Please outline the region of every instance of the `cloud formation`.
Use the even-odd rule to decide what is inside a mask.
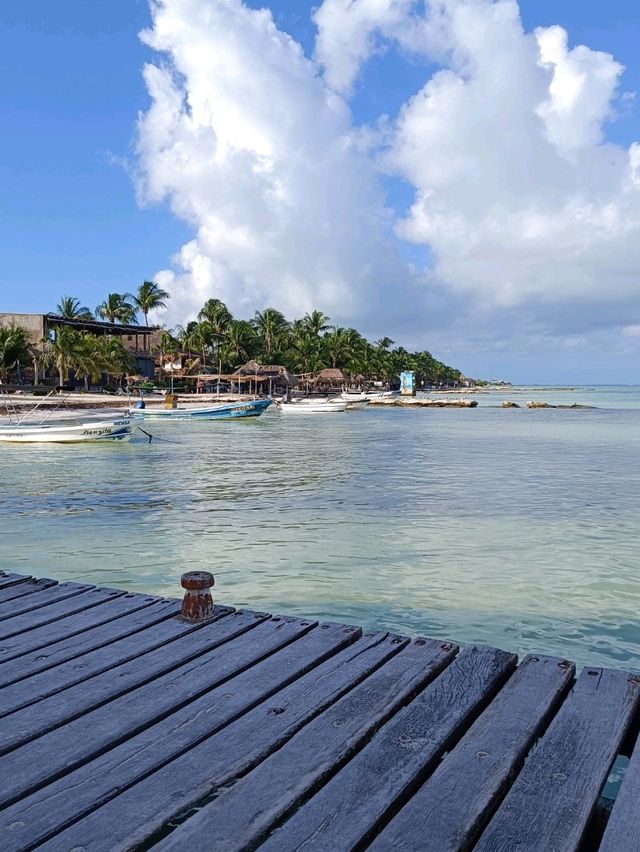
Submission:
[[[159,273],[158,280],[171,291],[173,315],[181,319],[195,312],[210,295],[222,298],[234,311],[245,314],[268,304],[297,315],[318,306],[332,316],[358,316],[360,305],[371,306],[379,280],[402,288],[409,278],[392,245],[393,237],[381,187],[362,135],[353,127],[350,111],[343,99],[328,88],[296,42],[276,29],[269,11],[249,9],[238,0],[168,0],[153,5],[153,28],[142,35],[143,40],[163,56],[162,64],[149,64],[143,71],[153,105],[138,121],[139,191],[142,200],[156,202],[168,199],[176,215],[193,224],[196,236],[175,256],[173,269]]]
[[[568,346],[606,328],[618,336],[640,322],[640,144],[623,147],[606,142],[606,123],[614,117],[622,66],[609,54],[569,44],[566,31],[557,26],[524,32],[516,0],[325,0],[314,15],[318,33],[314,58],[307,58],[296,41],[278,30],[269,11],[250,9],[239,0],[163,0],[152,3],[153,26],[141,37],[161,58],[143,71],[152,104],[138,124],[139,194],[146,201],[168,200],[177,215],[193,224],[195,236],[157,278],[172,291],[176,320],[197,309],[207,296],[218,296],[244,314],[269,302],[297,315],[316,305],[334,317],[415,339],[412,327],[449,324],[448,334],[485,343],[490,337],[527,333],[536,338],[563,339]],[[355,127],[349,104],[364,64],[391,45],[424,61],[425,83],[392,118],[375,128]],[[386,206],[382,177],[392,175],[413,187],[413,203],[396,217]],[[410,243],[428,248],[432,264],[417,270],[403,259]],[[397,310],[406,298],[419,310]]]

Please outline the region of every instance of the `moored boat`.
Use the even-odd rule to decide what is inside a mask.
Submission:
[[[287,414],[304,414],[331,413],[340,413],[347,410],[347,403],[343,401],[330,402],[327,398],[322,400],[314,401],[303,400],[288,402],[284,402],[279,405],[279,410]]]
[[[128,416],[120,416],[116,418],[89,420],[80,423],[74,422],[66,422],[31,424],[27,423],[0,425],[0,443],[100,443],[130,440],[132,434],[131,421]]]
[[[337,397],[331,399],[330,402],[334,404],[341,402],[347,402],[347,410],[360,410],[367,407],[370,401],[364,393],[360,394],[355,393],[343,392]]]
[[[363,402],[365,405],[374,400],[394,398],[399,394],[395,391],[344,391],[340,394],[340,398],[351,403]]]
[[[184,406],[173,408],[163,408],[159,407],[147,408],[131,408],[129,414],[135,418],[166,420],[185,420],[198,419],[202,420],[225,419],[234,419],[242,417],[256,417],[261,415],[273,401],[269,398],[229,403],[222,403],[210,406]]]

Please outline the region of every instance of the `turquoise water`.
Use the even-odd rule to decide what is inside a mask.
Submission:
[[[187,569],[208,569],[216,575],[215,597],[222,603],[352,622],[370,627],[494,644],[507,649],[555,653],[578,661],[640,669],[640,388],[583,388],[575,389],[513,389],[478,395],[478,409],[430,410],[374,409],[327,417],[285,418],[274,410],[247,422],[153,424],[150,430],[162,440],[113,446],[0,448],[0,568],[178,597],[180,572]],[[499,409],[502,399],[600,406],[592,410]]]

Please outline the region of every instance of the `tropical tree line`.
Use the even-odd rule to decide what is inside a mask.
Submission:
[[[290,322],[278,309],[268,307],[248,319],[237,319],[220,299],[208,299],[195,319],[185,325],[161,331],[157,354],[164,355],[186,354],[193,369],[218,369],[223,372],[230,371],[251,358],[265,364],[281,364],[296,373],[314,373],[326,368],[337,368],[354,377],[391,382],[404,370],[414,370],[418,385],[456,385],[464,378],[460,371],[441,362],[426,350],[410,352],[387,337],[371,342],[355,329],[332,324],[330,318],[318,309]],[[47,341],[46,358],[58,368],[61,385],[71,369],[87,383],[102,373],[126,372],[130,365],[129,356],[117,337],[97,337],[62,325],[52,343]],[[169,294],[153,281],[144,281],[135,294],[110,293],[96,309],[95,316],[114,324],[136,324],[139,312],[147,325],[149,311],[165,307]],[[31,358],[26,331],[14,328],[0,337],[0,375]],[[57,306],[57,314],[64,319],[93,320],[95,315],[74,296],[63,296]]]
[[[20,326],[0,327],[0,379],[6,381],[11,373],[15,373],[18,367],[36,363],[39,367],[52,368],[58,372],[59,385],[65,385],[72,371],[76,380],[84,381],[85,389],[89,388],[89,382],[97,383],[103,375],[118,377],[129,372],[132,367],[131,357],[118,337],[99,336],[77,330],[68,326],[62,326],[57,329],[54,340],[41,341],[45,344],[44,350],[39,349],[30,342],[27,331]]]
[[[419,384],[457,384],[463,379],[461,372],[440,362],[429,351],[409,352],[386,336],[371,343],[354,328],[346,328],[331,324],[331,319],[318,309],[290,322],[278,309],[269,308],[256,312],[252,320],[234,318],[226,305],[218,299],[208,299],[198,314],[196,320],[170,330],[163,329],[158,350],[161,355],[186,354],[195,364],[230,371],[250,359],[255,359],[264,364],[279,364],[296,373],[312,373],[327,368],[337,368],[354,377],[391,382],[404,370],[414,370]]]
[[[114,324],[118,323],[126,325],[138,324],[138,313],[142,314],[144,321],[144,325],[148,325],[148,315],[150,311],[161,308],[166,307],[166,301],[169,297],[169,293],[161,288],[157,283],[145,280],[135,293],[109,293],[93,312],[78,299],[72,296],[63,296],[56,307],[56,314],[62,318],[89,321],[99,319]]]

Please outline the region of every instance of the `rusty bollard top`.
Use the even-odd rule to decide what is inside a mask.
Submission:
[[[210,617],[213,611],[213,602],[210,589],[215,583],[214,577],[211,573],[203,571],[194,571],[185,573],[181,577],[181,584],[185,591],[181,612],[183,618],[189,621],[199,621]]]

